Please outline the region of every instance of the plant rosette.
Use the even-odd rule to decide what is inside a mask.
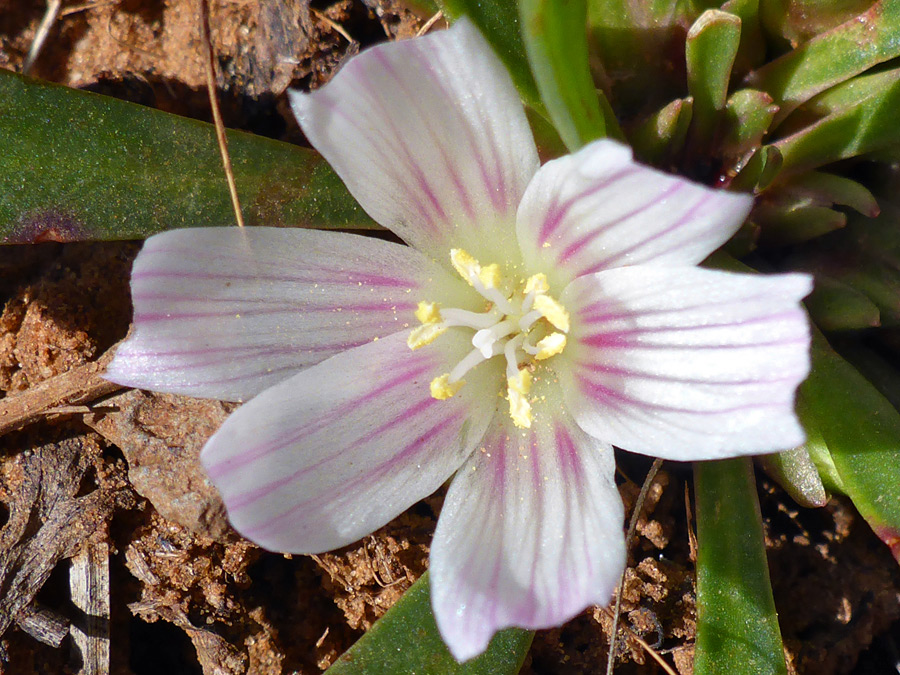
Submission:
[[[369,214],[409,246],[349,234],[293,229],[186,229],[153,236],[137,258],[132,275],[135,330],[109,367],[107,378],[126,386],[245,402],[206,444],[201,458],[239,533],[269,550],[313,554],[346,546],[380,527],[452,478],[430,553],[432,607],[442,637],[460,662],[483,652],[495,631],[508,626],[537,629],[561,624],[588,606],[608,603],[624,567],[623,507],[614,482],[613,447],[679,461],[712,459],[785,450],[805,442],[794,408],[795,389],[809,371],[809,327],[800,301],[812,288],[808,275],[748,275],[701,269],[696,265],[738,231],[752,205],[751,197],[712,189],[636,164],[628,147],[603,139],[541,167],[520,101],[506,71],[473,25],[463,18],[445,32],[369,49],[348,62],[331,82],[313,94],[292,94],[292,105],[304,131]]]

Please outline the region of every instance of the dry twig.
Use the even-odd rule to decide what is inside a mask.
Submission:
[[[44,15],[39,25],[23,65],[22,70],[22,74],[28,74],[39,55],[49,35],[50,30],[57,19],[61,8],[62,0],[47,0],[47,7]]]
[[[114,346],[96,361],[78,367],[42,382],[22,392],[0,399],[0,436],[22,428],[50,414],[69,414],[84,411],[79,407],[122,389],[122,386],[106,380],[101,377],[116,350]]]

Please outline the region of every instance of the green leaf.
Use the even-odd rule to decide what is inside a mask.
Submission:
[[[747,163],[743,167],[739,167],[739,173],[731,184],[732,188],[739,191],[751,191],[758,193],[766,189],[775,179],[781,171],[783,160],[780,150],[771,144],[762,147],[752,155]]]
[[[486,652],[476,658],[461,664],[457,663],[445,646],[440,636],[431,611],[428,573],[418,579],[386,614],[326,671],[326,675],[502,675],[518,673],[533,639],[533,632],[517,629],[508,629],[498,632],[491,641]]]
[[[783,172],[797,173],[829,163],[900,144],[900,124],[897,124],[896,112],[900,107],[900,68],[860,76],[833,88],[809,101],[786,122],[781,131],[787,135],[773,145],[780,150],[784,160]]]
[[[697,636],[694,657],[694,674],[699,675],[762,675],[787,673],[767,564],[761,518],[751,460],[746,457],[710,462],[695,462],[694,467],[698,537],[697,584]]]
[[[637,157],[650,164],[658,164],[678,153],[684,145],[692,116],[693,100],[689,97],[684,99],[676,99],[648,118],[632,133],[631,142]]]
[[[468,16],[484,35],[508,70],[524,101],[543,116],[547,116],[529,65],[519,25],[519,15],[516,0],[440,0],[444,10],[453,20],[464,15]]]
[[[880,326],[880,310],[865,294],[840,281],[821,274],[816,276],[816,283],[813,292],[806,298],[805,303],[817,326],[825,331],[860,330]]]
[[[873,0],[761,0],[759,4],[762,22],[770,36],[786,48],[790,45],[797,46],[848,21],[871,7]]]
[[[812,353],[812,372],[800,389],[804,422],[808,418],[820,432],[844,491],[875,532],[890,548],[895,557],[900,561],[900,414],[880,392],[852,366],[835,352],[820,333],[814,331]]]
[[[569,150],[574,151],[593,140],[609,135],[621,136],[614,118],[605,121],[599,98],[604,95],[596,90],[589,67],[586,31],[586,6],[584,0],[571,0],[562,4],[552,0],[520,0],[519,5],[522,35],[531,68],[543,101],[552,120]]]
[[[827,495],[821,478],[815,465],[806,447],[800,447],[791,450],[761,456],[757,458],[757,462],[765,470],[768,475],[778,482],[799,505],[809,508],[824,506],[827,502]]]
[[[722,11],[735,15],[741,20],[741,28],[740,45],[735,59],[734,74],[738,77],[743,77],[751,68],[755,68],[766,60],[766,46],[760,19],[760,0],[727,0],[721,7]]]
[[[706,10],[691,27],[686,37],[686,56],[688,89],[694,101],[691,134],[692,140],[706,147],[715,136],[725,108],[731,72],[740,42],[741,22],[738,17],[719,10]]]
[[[801,197],[797,202],[786,205],[760,202],[754,210],[753,218],[761,227],[760,243],[767,246],[785,246],[805,242],[844,227],[847,221],[846,215],[827,207],[805,204]]]
[[[10,243],[49,239],[65,240],[142,238],[164,230],[187,227],[235,225],[235,221],[213,126],[111,98],[32,80],[0,69],[0,241]],[[250,134],[233,131],[228,133],[229,147],[246,223],[253,225],[294,226],[326,228],[375,228],[325,161],[313,151]]]
[[[758,149],[778,109],[774,104],[771,97],[764,92],[748,89],[743,89],[734,93],[727,101],[724,119],[724,137],[721,144],[723,154],[728,157],[739,159],[748,153]]]
[[[894,0],[878,0],[865,12],[826,32],[763,67],[748,78],[747,85],[770,93],[781,109],[776,119],[776,124],[802,103],[816,95],[876,65],[900,55],[900,4]]]

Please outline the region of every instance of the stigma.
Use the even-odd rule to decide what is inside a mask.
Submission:
[[[515,425],[521,428],[530,428],[533,418],[530,392],[536,363],[550,358],[564,351],[571,318],[564,306],[549,294],[549,286],[545,274],[536,274],[524,279],[509,278],[496,263],[484,266],[463,249],[451,249],[450,256],[454,269],[486,301],[483,313],[454,308],[442,308],[436,303],[425,301],[419,303],[415,315],[420,325],[413,329],[406,342],[413,351],[430,344],[450,329],[467,329],[473,331],[471,342],[473,349],[447,373],[435,378],[430,385],[431,396],[441,400],[454,396],[465,383],[464,376],[479,364],[496,357],[505,359],[506,368],[506,398],[509,404],[509,414]]]

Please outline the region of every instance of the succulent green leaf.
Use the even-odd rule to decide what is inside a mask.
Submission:
[[[586,30],[587,9],[584,0],[572,0],[563,4],[551,0],[520,0],[519,7],[522,35],[531,68],[544,104],[561,137],[571,152],[591,141],[608,135],[621,136],[614,118],[606,119],[599,98],[605,96],[595,88],[589,66]]]
[[[881,322],[879,308],[863,293],[847,284],[824,275],[817,275],[815,288],[805,302],[811,316],[818,327],[825,331],[861,330],[879,326]]]
[[[787,205],[760,203],[754,210],[754,220],[761,225],[760,243],[767,246],[784,246],[806,242],[845,226],[847,221],[846,214],[821,206],[798,204]]]
[[[769,95],[757,90],[743,89],[736,92],[728,99],[725,110],[723,138],[721,142],[722,154],[727,157],[738,159],[759,148],[778,109]]]
[[[631,135],[631,143],[637,156],[645,162],[658,165],[679,152],[683,147],[691,121],[694,100],[689,97],[682,99],[676,99],[645,120]]]
[[[745,75],[753,68],[757,67],[765,61],[766,51],[766,46],[760,18],[760,0],[728,0],[721,6],[721,10],[737,16],[741,21],[741,30],[740,43],[734,66],[734,76],[741,77]]]
[[[694,657],[694,674],[699,675],[758,675],[787,673],[767,564],[761,518],[751,460],[746,458],[694,463],[696,509],[699,546],[697,564],[697,636]]]
[[[692,143],[699,143],[703,146],[708,145],[715,135],[725,109],[731,72],[740,42],[741,22],[737,16],[718,10],[706,10],[688,30],[686,41],[687,87],[694,101],[691,129]]]
[[[809,508],[824,506],[827,502],[827,495],[823,483],[806,447],[801,447],[786,451],[760,456],[757,461],[770,477],[780,484],[799,505]]]
[[[161,231],[187,227],[235,225],[235,219],[212,125],[95,94],[33,80],[0,69],[0,242],[13,243],[49,240],[117,239],[142,238]],[[328,228],[375,228],[328,165],[315,151],[232,130],[227,137],[245,220],[250,225],[293,226]]]
[[[900,4],[894,0],[878,0],[863,13],[810,40],[792,51],[771,62],[751,75],[746,83],[751,87],[768,92],[782,109],[776,117],[776,124],[787,116],[794,109],[814,96],[865,71],[870,68],[900,55]]]
[[[848,178],[829,173],[814,171],[808,171],[786,182],[780,189],[802,196],[808,197],[812,203],[823,205],[836,205],[847,206],[872,219],[880,214],[880,208],[873,194],[864,186],[858,182]]]
[[[827,445],[809,406],[800,395],[797,401],[797,412],[806,432],[807,440],[803,447],[806,449],[811,459],[814,463],[826,489],[831,492],[842,494],[846,494],[845,488]]]
[[[781,171],[783,160],[780,150],[775,145],[765,145],[755,152],[743,166],[738,168],[738,174],[731,184],[731,188],[742,191],[752,191],[757,194],[769,187]]]
[[[534,636],[532,632],[518,629],[507,629],[497,633],[483,654],[462,664],[457,663],[445,646],[440,636],[431,611],[428,575],[427,572],[411,586],[399,601],[326,671],[326,675],[512,675],[519,672]]]
[[[794,48],[821,34],[827,32],[864,12],[872,6],[872,0],[760,0],[760,17],[768,35],[781,46]]]
[[[900,145],[900,124],[897,124],[896,112],[900,107],[900,68],[860,76],[834,87],[812,99],[788,119],[781,130],[786,136],[774,144],[782,153],[785,172],[796,173],[818,167],[828,163]]]
[[[882,394],[858,371],[834,351],[822,335],[816,332],[813,341],[811,374],[800,390],[801,413],[811,419],[820,432],[844,491],[875,532],[890,547],[894,557],[900,559],[900,414]]]

